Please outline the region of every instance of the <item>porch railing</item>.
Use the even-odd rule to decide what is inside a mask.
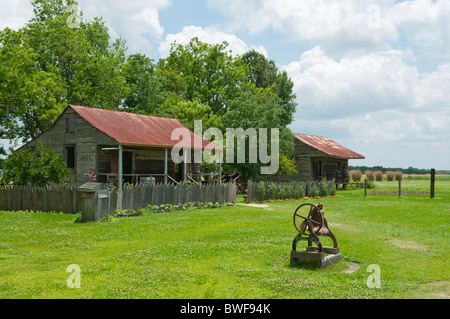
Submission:
[[[124,181],[128,177],[132,177],[133,184],[136,184],[148,182],[156,182],[156,178],[159,177],[163,178],[165,182],[173,183],[178,185],[181,182],[176,180],[173,177],[167,174],[123,174]],[[196,183],[200,183],[194,178],[197,177],[201,180],[201,177],[206,176],[211,176],[211,182],[214,182],[213,176],[220,176],[216,173],[198,173],[196,174],[186,174],[187,179]],[[107,184],[109,184],[118,181],[119,175],[115,173],[98,173],[97,176],[105,176]],[[221,180],[219,177],[218,181],[220,184]]]

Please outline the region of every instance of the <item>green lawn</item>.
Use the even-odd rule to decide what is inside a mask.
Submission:
[[[450,181],[441,181],[436,186],[436,198],[432,199],[425,195],[405,195],[401,198],[392,194],[371,194],[365,199],[363,189],[338,191],[341,197],[321,199],[330,227],[337,237],[341,252],[341,261],[323,270],[309,267],[292,267],[289,263],[291,244],[296,234],[292,221],[293,211],[301,202],[278,202],[269,204],[271,209],[240,206],[213,209],[180,211],[125,218],[104,222],[84,224],[74,223],[76,216],[51,213],[0,212],[0,298],[260,298],[449,298],[449,259]],[[69,289],[66,283],[69,274],[66,270],[71,263],[81,267],[81,289]],[[381,289],[367,287],[368,265],[379,265],[381,272]],[[410,182],[413,188],[427,189],[429,181],[403,181],[406,188]]]

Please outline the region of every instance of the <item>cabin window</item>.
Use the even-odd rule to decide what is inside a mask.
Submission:
[[[76,151],[75,146],[65,146],[64,151],[64,158],[67,165],[67,168],[74,169],[76,168]]]
[[[75,131],[75,116],[70,116],[66,117],[66,133],[74,133]]]

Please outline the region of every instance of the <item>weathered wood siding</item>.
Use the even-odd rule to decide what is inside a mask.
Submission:
[[[71,176],[75,185],[78,186],[90,181],[86,174],[88,170],[93,169],[97,172],[99,182],[107,182],[107,178],[105,174],[118,174],[118,151],[110,150],[101,150],[104,148],[113,148],[118,146],[118,142],[101,131],[92,126],[77,113],[73,109],[68,107],[49,129],[41,134],[23,147],[22,148],[36,147],[38,141],[43,141],[49,150],[62,154],[66,163],[68,156],[67,147],[73,147],[75,160],[74,163],[75,169],[75,173]],[[123,152],[131,154],[131,164],[126,167],[130,170],[125,173],[125,162],[124,165],[124,174],[132,174],[147,175],[156,174],[160,175],[164,174],[164,149],[147,147],[124,147]],[[169,176],[178,181],[183,180],[182,169],[177,172],[169,150],[168,157],[168,172]],[[187,164],[187,174],[191,176],[194,174],[193,179],[200,181],[200,164],[192,163],[194,164]],[[137,177],[125,176],[124,181],[132,183],[140,183]],[[165,177],[159,176],[155,176],[157,182],[163,182]]]
[[[67,108],[54,124],[46,131],[24,146],[24,148],[35,147],[38,141],[43,141],[49,150],[65,155],[65,148],[71,145],[75,147],[75,173],[72,177],[76,185],[80,185],[90,180],[84,174],[90,169],[98,169],[97,162],[98,145],[103,145],[116,146],[117,142],[102,132],[93,127],[87,122],[71,108]]]
[[[275,181],[279,182],[300,181],[306,181],[321,180],[322,178],[333,179],[341,183],[347,183],[349,179],[348,176],[348,160],[328,156],[324,153],[304,143],[297,139],[295,139],[295,147],[293,157],[296,163],[296,168],[298,173],[290,175],[285,175],[279,176],[275,175],[265,176],[260,176],[260,181]]]

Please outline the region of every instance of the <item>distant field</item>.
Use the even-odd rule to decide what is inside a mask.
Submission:
[[[410,174],[408,175],[404,175],[405,180],[406,179],[413,180],[431,180],[431,176],[430,174],[422,175]],[[442,174],[436,174],[435,176],[437,181],[450,181],[450,175]]]
[[[449,298],[449,261],[450,181],[440,181],[436,186],[436,198],[431,199],[426,195],[405,195],[401,198],[393,194],[369,194],[366,198],[362,189],[337,191],[340,197],[308,200],[313,203],[323,202],[326,217],[339,243],[342,259],[337,264],[324,269],[290,266],[289,261],[292,240],[297,235],[291,220],[296,207],[304,202],[274,202],[263,208],[240,205],[218,209],[188,210],[118,219],[106,222],[84,224],[74,223],[76,216],[51,213],[0,212],[0,298],[251,298],[292,298],[296,299],[339,298]],[[81,289],[69,289],[67,266],[77,264],[81,270]],[[369,265],[378,265],[381,272],[381,289],[367,287]],[[404,188],[426,190],[429,182],[417,180],[404,180]],[[378,187],[395,187],[395,182],[384,183]]]

